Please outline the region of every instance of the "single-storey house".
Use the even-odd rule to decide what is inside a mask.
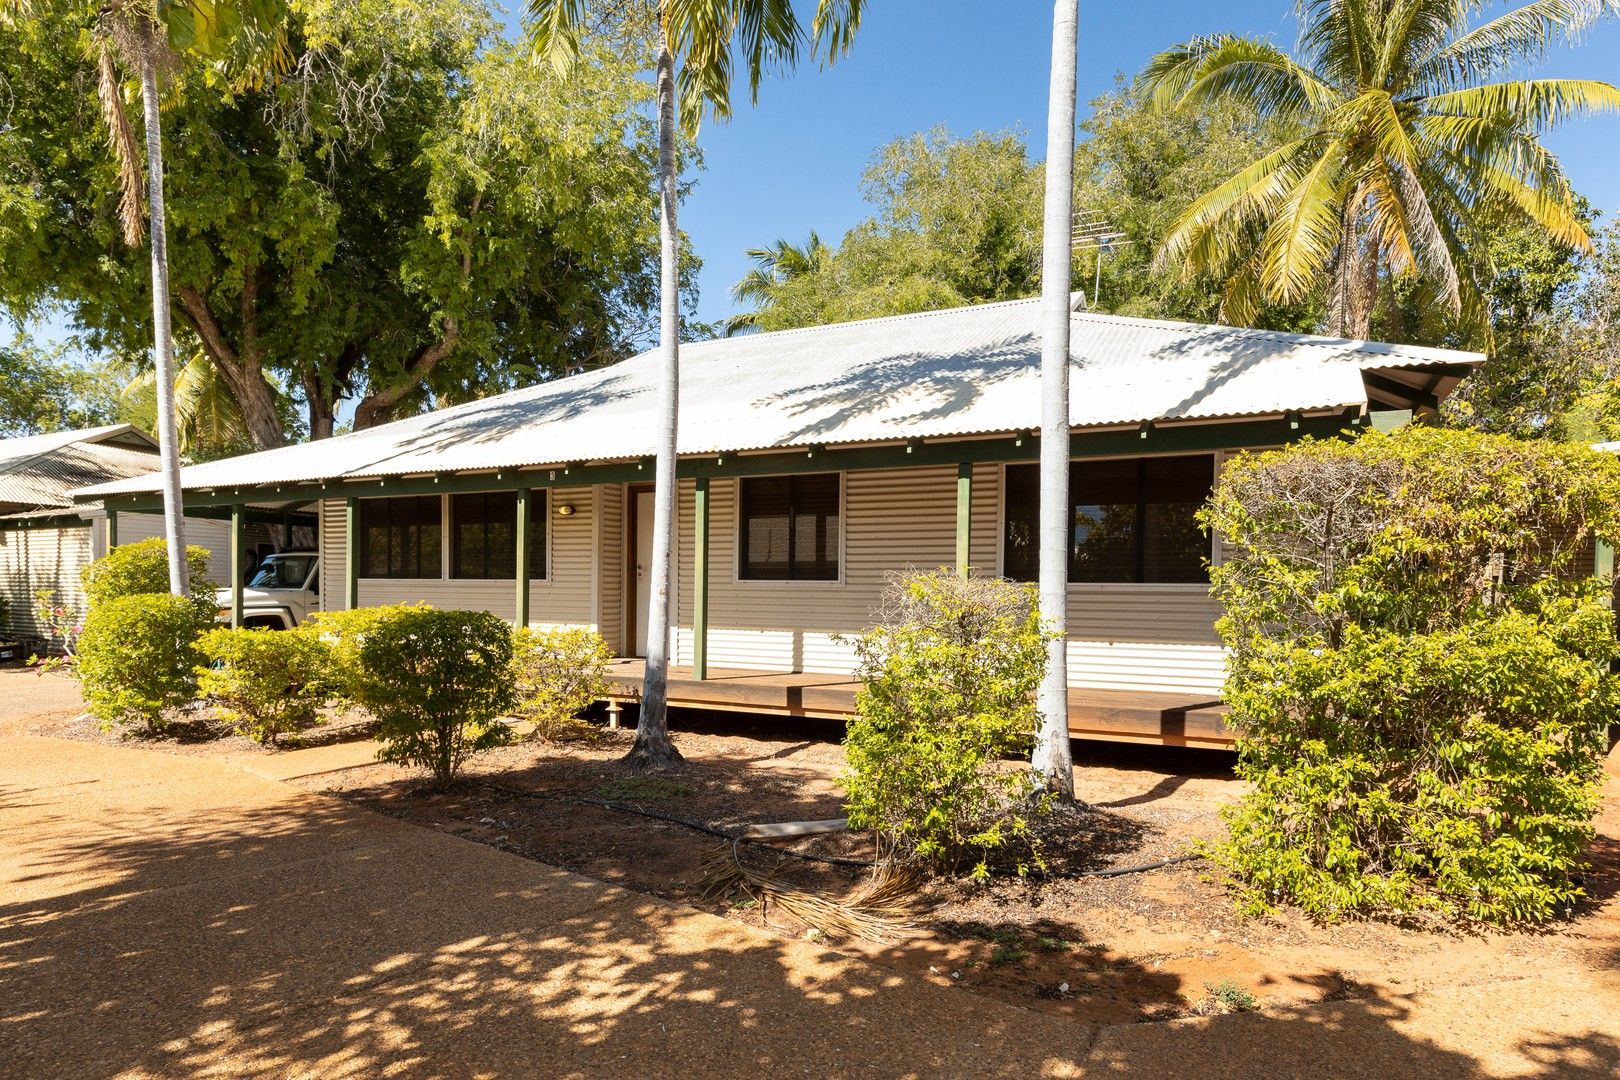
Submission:
[[[889,574],[905,568],[949,565],[1026,580],[1034,578],[1041,304],[1032,299],[687,344],[680,355],[678,580],[672,623],[671,704],[839,716],[853,703],[851,634],[868,625]],[[1207,577],[1222,548],[1193,517],[1231,453],[1428,413],[1484,358],[1477,353],[1074,312],[1071,317],[1072,531],[1068,638],[1071,725],[1078,734],[1198,744],[1226,741],[1215,710],[1225,667]],[[625,660],[617,669],[623,694],[632,697],[644,648],[652,466],[657,438],[655,353],[611,366],[323,441],[187,467],[182,475],[188,506],[225,507],[259,501],[310,500],[319,505],[325,603],[351,606],[410,601],[486,609],[521,623],[594,627]],[[118,515],[154,507],[155,476],[98,485],[80,493]]]
[[[157,442],[129,424],[120,424],[0,440],[0,592],[8,616],[0,626],[0,638],[35,638],[43,631],[33,613],[34,595],[41,590],[51,590],[60,604],[82,615],[84,600],[80,575],[88,563],[106,553],[111,544],[163,536],[165,526],[159,508],[108,517],[99,502],[75,502],[70,493],[81,487],[132,478],[151,479],[159,464]],[[200,508],[187,521],[187,543],[209,551],[211,577],[219,587],[228,584],[230,535],[225,512]],[[273,544],[265,514],[255,512],[252,535],[243,540],[251,548]]]

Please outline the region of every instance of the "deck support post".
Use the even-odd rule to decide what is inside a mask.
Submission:
[[[282,531],[282,550],[289,550],[294,547],[292,514],[287,512],[282,515],[281,527]]]
[[[957,478],[956,545],[956,569],[960,577],[967,577],[970,569],[972,481],[973,463],[963,462],[958,465]]]
[[[358,608],[358,586],[360,551],[360,541],[358,515],[358,498],[350,497],[345,500],[345,554],[344,603],[346,609],[351,610]]]
[[[118,546],[118,511],[110,507],[106,509],[107,549],[109,553]]]
[[[240,504],[233,504],[230,508],[229,531],[229,562],[231,587],[230,624],[232,628],[239,628],[243,625],[244,611],[244,539],[243,535],[244,507]]]
[[[530,506],[531,490],[527,487],[519,487],[516,492],[516,511],[515,532],[516,554],[516,590],[514,626],[521,628],[529,625],[530,611],[530,580],[531,576],[529,535],[530,529]]]
[[[694,560],[693,579],[694,601],[693,624],[693,677],[699,681],[707,678],[708,611],[709,601],[709,530],[710,508],[708,477],[700,477],[695,480],[694,505]]]

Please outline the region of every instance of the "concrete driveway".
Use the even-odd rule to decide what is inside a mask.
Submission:
[[[0,736],[0,1075],[11,1077],[849,1077],[1108,1076],[1291,1077],[1611,1076],[1620,1056],[1613,1010],[1589,987],[1531,982],[1484,996],[1337,1002],[1294,1013],[1094,1029],[904,977],[883,967],[642,896],[299,791],[217,761],[26,736]]]

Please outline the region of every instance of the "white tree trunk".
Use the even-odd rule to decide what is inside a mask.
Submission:
[[[174,389],[174,370],[167,254],[159,93],[154,58],[149,48],[141,61],[141,82],[148,169],[150,242],[151,248],[157,422],[170,588],[175,596],[186,596],[189,592]]]
[[[670,50],[667,29],[662,20],[656,71],[656,88],[659,120],[661,283],[658,414],[661,424],[656,456],[653,524],[644,684],[635,742],[626,761],[642,768],[663,768],[681,760],[667,733],[667,691],[677,495],[676,459],[677,449],[679,298],[674,58]]]
[[[1048,119],[1043,247],[1039,553],[1039,606],[1050,639],[1045,672],[1036,698],[1040,720],[1031,762],[1037,784],[1044,790],[1072,798],[1074,789],[1068,723],[1067,661],[1066,644],[1068,564],[1071,525],[1069,496],[1070,440],[1069,407],[1070,294],[1072,270],[1072,201],[1077,49],[1078,0],[1055,0]]]

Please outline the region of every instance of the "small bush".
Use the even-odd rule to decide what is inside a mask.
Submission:
[[[170,592],[166,540],[154,538],[113,548],[108,554],[87,565],[81,573],[89,608],[126,596]],[[204,547],[187,546],[189,597],[201,613],[211,620],[217,611],[215,587],[208,577],[210,554]]]
[[[402,613],[434,610],[427,603],[415,603],[318,612],[311,615],[306,625],[328,648],[330,666],[328,688],[335,697],[349,704],[359,704],[364,672],[361,663],[361,650],[369,635],[388,620]]]
[[[202,635],[196,646],[210,666],[198,670],[198,691],[216,703],[220,716],[236,725],[237,730],[258,742],[274,744],[279,735],[294,733],[314,724],[329,695],[330,647],[306,627],[284,630],[215,628]]]
[[[1037,725],[1034,697],[1046,653],[1032,587],[995,579],[964,579],[949,570],[898,575],[887,588],[879,625],[854,640],[863,685],[846,737],[848,812],[852,827],[876,829],[886,858],[916,860],[953,873],[968,864],[977,879],[989,876],[991,854],[1013,848],[1019,873],[1038,859],[1024,810],[1034,789],[1028,769],[1006,769],[998,759],[1028,748]]]
[[[498,718],[511,706],[512,631],[504,621],[487,612],[420,610],[396,611],[365,633],[361,651],[360,702],[380,721],[381,759],[428,768],[441,788],[450,784],[468,755],[509,742],[512,729]]]
[[[1620,531],[1620,462],[1583,448],[1421,428],[1241,458],[1226,469],[1203,518],[1224,536],[1227,556],[1212,577],[1226,613],[1217,625],[1232,654],[1226,692],[1248,793],[1227,815],[1231,837],[1212,851],[1234,877],[1244,906],[1258,911],[1285,900],[1318,917],[1415,914],[1506,923],[1547,919],[1582,895],[1577,878],[1598,802],[1606,729],[1620,701],[1620,684],[1607,672],[1616,642],[1606,591],[1576,559],[1592,531],[1610,538]]]
[[[78,640],[83,631],[83,620],[81,612],[58,601],[55,589],[37,589],[33,595],[33,614],[35,623],[41,630],[44,640],[44,656],[34,655],[29,658],[29,665],[41,672],[60,670],[76,675],[76,654]]]
[[[78,646],[78,665],[89,710],[107,726],[139,727],[148,735],[156,734],[164,725],[169,713],[195,700],[195,670],[202,658],[195,644],[206,623],[194,602],[165,593],[129,595],[101,602],[91,610]]]
[[[595,632],[581,628],[538,631],[523,626],[514,632],[513,678],[518,700],[516,714],[534,722],[536,737],[547,740],[594,734],[596,730],[578,717],[581,712],[608,692],[606,670],[613,654],[604,639]]]

